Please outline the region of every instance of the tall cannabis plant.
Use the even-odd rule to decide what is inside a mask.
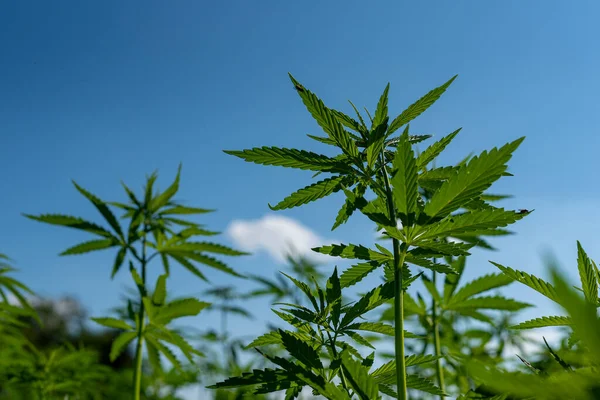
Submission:
[[[313,289],[301,282],[295,282],[313,302],[313,310],[292,307],[283,318],[297,327],[302,326],[313,342],[308,342],[282,330],[277,333],[285,347],[297,362],[266,356],[282,369],[263,373],[259,371],[215,385],[221,387],[262,384],[260,392],[288,389],[289,398],[296,396],[298,387],[309,386],[317,393],[330,398],[377,398],[380,391],[406,400],[409,383],[406,373],[404,315],[404,293],[414,278],[411,271],[415,266],[446,274],[457,273],[449,265],[433,261],[436,257],[468,255],[476,237],[496,234],[504,227],[524,217],[528,212],[511,211],[489,205],[484,192],[507,171],[507,163],[523,138],[483,153],[457,166],[429,168],[431,164],[461,130],[456,130],[430,146],[417,156],[412,145],[427,139],[430,135],[409,135],[409,123],[431,106],[445,91],[456,77],[429,92],[392,120],[388,114],[388,84],[380,98],[373,116],[368,112],[369,125],[351,102],[357,119],[327,107],[318,97],[290,75],[292,83],[307,109],[328,136],[308,136],[313,139],[338,149],[340,154],[331,157],[310,151],[275,147],[263,147],[225,152],[249,162],[315,171],[329,176],[295,192],[269,208],[279,210],[301,206],[341,191],[345,194],[346,199],[335,219],[332,230],[346,222],[354,212],[359,211],[375,223],[376,228],[392,239],[392,250],[376,244],[377,250],[354,244],[336,244],[312,249],[323,254],[361,261],[338,276],[336,271],[329,279],[326,292],[316,286],[320,301],[314,300]],[[373,361],[352,359],[348,345],[338,352],[335,344],[338,336],[349,336],[354,319],[388,299],[394,300],[395,363],[386,366],[385,374],[367,371]],[[352,306],[341,307],[341,289],[357,283],[370,273],[383,267],[387,282],[371,291]],[[330,373],[326,372],[315,350],[326,341],[331,351]],[[442,239],[452,236],[462,242],[447,242]],[[305,323],[318,325],[319,330],[310,330]],[[331,380],[338,377],[341,386],[332,386]],[[378,331],[388,331],[386,327],[378,325]],[[390,388],[388,384],[396,384],[396,393]],[[416,388],[433,386],[416,384]],[[367,194],[373,194],[375,198],[367,199]],[[402,128],[401,135],[392,136]],[[424,189],[430,194],[426,199]]]
[[[205,276],[194,263],[199,263],[235,276],[241,276],[221,261],[208,254],[236,256],[247,254],[216,243],[193,240],[199,236],[209,236],[217,234],[206,229],[201,225],[182,217],[206,213],[210,210],[182,205],[173,199],[179,188],[181,165],[175,179],[165,191],[153,191],[157,173],[148,176],[143,195],[139,197],[123,183],[129,203],[105,202],[73,181],[76,189],[93,204],[103,217],[108,226],[104,227],[77,217],[58,214],[26,215],[30,219],[50,224],[73,228],[93,234],[99,238],[78,244],[64,251],[60,255],[73,255],[108,249],[116,249],[117,253],[112,268],[111,277],[115,276],[124,264],[128,262],[131,275],[139,293],[139,305],[136,309],[129,303],[129,320],[112,318],[95,318],[96,322],[107,327],[123,330],[120,336],[114,341],[110,356],[113,361],[127,345],[136,339],[135,368],[133,382],[135,400],[140,400],[143,344],[146,344],[150,362],[156,367],[160,367],[160,354],[177,367],[181,365],[167,344],[179,348],[191,361],[193,355],[198,353],[180,334],[166,326],[173,320],[182,317],[195,315],[211,304],[191,298],[167,302],[166,280],[173,260],[201,279],[206,280]],[[149,264],[155,258],[160,258],[165,273],[159,277],[152,292],[147,286],[146,276]],[[123,211],[123,218],[129,218],[128,228],[124,229],[109,206],[115,207]]]

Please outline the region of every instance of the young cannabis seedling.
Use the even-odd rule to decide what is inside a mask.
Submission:
[[[135,337],[137,341],[135,358],[136,366],[134,373],[134,400],[140,400],[143,343],[146,333],[152,329],[155,334],[152,339],[148,336],[149,349],[157,349],[170,360],[174,360],[156,338],[163,334],[154,328],[146,329],[146,319],[153,316],[154,306],[146,300],[146,276],[149,263],[157,256],[161,260],[165,273],[159,282],[158,291],[164,290],[165,280],[169,273],[171,261],[176,262],[201,279],[207,280],[195,263],[199,263],[235,276],[241,276],[221,261],[207,254],[217,254],[235,256],[247,254],[216,243],[192,240],[199,236],[210,236],[218,233],[206,230],[202,225],[182,218],[186,216],[206,213],[212,210],[185,206],[172,199],[179,189],[181,165],[174,181],[164,192],[154,192],[154,184],[157,178],[156,172],[148,177],[143,195],[140,199],[126,185],[122,184],[129,199],[129,203],[105,202],[73,181],[76,189],[95,206],[104,218],[109,227],[104,227],[77,217],[59,214],[25,215],[34,220],[50,224],[73,228],[93,234],[100,238],[81,243],[64,251],[60,255],[73,255],[114,248],[118,249],[112,269],[111,277],[115,276],[128,257],[131,272],[139,291],[140,304],[135,325],[135,331],[121,337],[123,342],[129,342]],[[117,207],[125,212],[122,218],[129,218],[128,229],[123,228],[109,206]],[[149,350],[149,357],[154,360],[157,354]],[[188,348],[177,339],[174,339],[179,347]],[[192,310],[199,312],[197,304]],[[134,260],[137,264],[137,269],[133,264]],[[161,320],[161,324],[169,322]]]

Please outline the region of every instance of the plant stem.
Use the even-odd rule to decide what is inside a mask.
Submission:
[[[437,357],[441,357],[441,350],[439,332],[439,328],[437,312],[437,305],[435,299],[432,299],[432,316],[434,339],[434,344],[435,354]],[[444,372],[441,358],[436,359],[436,368],[438,384],[441,390],[445,392]],[[437,273],[434,270],[433,274],[432,281],[435,286]],[[440,400],[444,398],[444,396],[440,396]]]
[[[394,272],[394,305],[395,339],[395,354],[396,368],[397,390],[397,398],[401,400],[407,400],[406,369],[404,351],[404,331],[403,286],[403,276],[402,271],[407,251],[407,247],[404,243],[401,250],[399,239],[393,238]],[[393,200],[393,196],[385,163],[383,151],[380,158],[381,160],[386,193],[386,197],[390,219],[394,224],[397,220],[395,206]]]
[[[397,386],[398,399],[408,399],[406,383],[406,371],[404,351],[404,326],[403,291],[402,287],[403,283],[402,268],[406,254],[405,250],[400,252],[398,239],[394,239],[394,251],[395,285],[394,299],[395,339],[395,352],[396,364]]]
[[[134,388],[134,400],[140,400],[141,396],[141,387],[142,365],[143,335],[145,320],[145,311],[144,304],[142,300],[144,293],[142,292],[143,288],[140,291],[140,307],[138,316],[139,322],[139,327],[137,335],[137,341],[135,357],[135,361],[134,380],[133,384]],[[144,235],[142,238],[142,254],[140,262],[141,264],[141,276],[144,287],[146,283],[146,266],[147,262],[146,253],[146,227],[144,224]]]

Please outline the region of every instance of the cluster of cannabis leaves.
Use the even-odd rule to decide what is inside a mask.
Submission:
[[[112,346],[109,359],[114,360],[131,344],[136,348],[131,387],[133,399],[176,399],[174,390],[165,395],[165,387],[225,376],[231,377],[210,386],[218,399],[242,398],[247,392],[260,399],[282,391],[288,400],[307,392],[330,399],[428,398],[451,396],[460,399],[599,399],[600,323],[598,316],[600,271],[578,242],[577,266],[582,286],[573,290],[551,264],[552,283],[494,262],[499,271],[462,283],[468,254],[474,248],[493,249],[487,238],[511,234],[504,228],[531,213],[527,210],[506,210],[493,204],[506,197],[486,192],[501,176],[508,176],[507,163],[524,138],[465,159],[453,166],[436,167],[436,159],[461,130],[454,131],[418,153],[413,148],[432,135],[410,135],[409,124],[442,95],[456,77],[422,97],[391,121],[388,116],[388,84],[368,124],[352,103],[357,119],[325,106],[319,98],[290,76],[298,95],[327,136],[308,136],[339,151],[335,157],[309,151],[272,147],[226,152],[253,163],[309,170],[330,176],[299,190],[269,208],[276,211],[301,206],[340,191],[346,196],[331,229],[336,229],[357,212],[368,218],[390,248],[381,245],[335,244],[312,249],[318,253],[359,261],[346,270],[325,274],[304,260],[288,259],[293,269],[271,280],[254,274],[248,277],[262,287],[242,295],[230,287],[213,287],[203,292],[203,298],[216,298],[215,305],[192,297],[173,300],[166,290],[173,261],[202,280],[207,280],[198,263],[241,278],[242,276],[213,255],[239,256],[247,254],[197,237],[217,235],[185,217],[213,211],[182,205],[172,199],[179,189],[180,169],[173,183],[163,192],[153,190],[158,175],[151,174],[140,198],[123,183],[129,203],[105,202],[75,183],[76,189],[95,206],[106,222],[106,227],[74,216],[51,214],[25,216],[41,222],[77,229],[95,235],[96,239],[77,244],[60,254],[72,255],[111,249],[116,250],[111,277],[127,264],[136,290],[114,317],[92,318],[102,326],[120,331]],[[65,346],[48,352],[40,351],[21,334],[24,321],[39,319],[25,297],[32,294],[28,287],[8,275],[14,271],[0,254],[0,396],[15,388],[28,399],[99,399],[114,396],[107,388],[118,385],[108,367],[100,365],[93,350]],[[250,312],[232,303],[236,299],[269,295],[276,301],[274,313],[291,328],[274,328],[244,346],[228,337],[225,317],[231,313],[250,318]],[[521,331],[551,326],[566,327],[573,332],[558,350],[546,345],[546,358],[540,361],[521,359],[524,373],[505,369],[503,352],[507,345],[519,347],[528,340]],[[515,313],[531,305],[491,293],[517,280],[564,307],[568,315],[543,317],[515,324]],[[190,331],[173,325],[180,318],[197,315],[204,310],[221,312],[222,332],[210,331],[202,337],[204,348],[192,345]],[[373,288],[361,288],[358,298],[351,302],[348,290],[378,271],[384,282]],[[147,282],[148,265],[156,258],[165,270],[154,283]],[[242,363],[238,357],[243,348],[256,350],[262,358]],[[204,378],[184,364],[178,352],[192,365],[208,351],[211,355],[199,363]],[[129,224],[124,228],[111,208],[120,210]],[[392,338],[394,351],[388,354],[380,345]],[[217,361],[225,353],[229,358],[225,367]],[[418,281],[426,293],[413,290]],[[143,366],[144,355],[151,373]],[[19,302],[10,303],[9,294]]]
[[[255,394],[285,391],[286,400],[297,397],[306,386],[314,393],[330,399],[377,399],[385,395],[401,399],[407,398],[407,388],[442,396],[446,395],[444,376],[453,369],[455,382],[470,375],[482,382],[505,382],[485,373],[490,363],[472,369],[474,361],[457,352],[441,353],[440,326],[449,319],[464,317],[491,323],[491,318],[483,310],[517,311],[530,305],[499,296],[488,296],[480,294],[524,278],[499,266],[503,273],[484,276],[458,288],[458,282],[470,249],[476,246],[491,247],[483,237],[509,234],[503,228],[530,214],[527,210],[512,211],[494,206],[490,203],[503,197],[485,193],[494,182],[507,174],[507,163],[524,138],[467,159],[455,166],[432,167],[433,162],[459,132],[455,131],[415,155],[413,145],[427,139],[430,135],[409,135],[409,123],[434,103],[456,77],[428,93],[391,121],[388,115],[388,83],[379,101],[373,117],[368,113],[370,127],[353,104],[357,120],[339,111],[328,108],[320,99],[290,75],[293,84],[307,109],[328,136],[324,137],[307,135],[313,139],[336,148],[341,152],[333,157],[304,150],[270,147],[225,152],[253,163],[316,171],[316,175],[327,173],[331,176],[298,190],[270,208],[280,210],[301,206],[342,190],[346,199],[337,215],[332,230],[346,222],[353,213],[360,210],[392,243],[392,250],[376,244],[376,249],[354,244],[335,244],[312,249],[320,253],[361,261],[339,275],[336,267],[323,288],[316,282],[312,285],[287,276],[306,296],[307,305],[286,303],[274,313],[296,329],[292,330],[277,329],[261,336],[249,344],[277,367],[272,369],[254,370],[216,384],[212,388],[255,387]],[[362,334],[372,332],[394,337],[395,353],[392,360],[373,370],[375,351],[364,357],[353,344],[376,349]],[[369,274],[383,268],[385,283],[370,290],[355,302],[344,303],[341,289],[356,284]],[[381,322],[361,322],[365,314],[386,303],[391,303],[392,325]],[[433,301],[429,309],[421,297],[417,303],[406,291],[409,286],[420,277]],[[407,373],[407,366],[436,363],[436,382],[426,377]],[[421,317],[424,336],[404,331],[405,318],[411,314]],[[405,339],[426,339],[422,354],[405,355]],[[270,345],[283,346],[289,357],[280,357],[260,348]],[[532,321],[527,327],[565,324],[563,320]],[[440,273],[445,275],[443,294],[438,289],[435,276]],[[414,275],[414,268],[431,270],[432,279],[422,272]],[[500,397],[513,392],[505,386],[500,386]],[[434,354],[425,354],[428,342],[433,344]],[[393,137],[394,132],[403,127],[402,135]],[[588,283],[593,274],[587,270]],[[367,193],[375,196],[367,200]]]
[[[97,239],[89,240],[71,247],[60,255],[74,255],[109,249],[117,249],[111,276],[115,276],[124,264],[128,264],[131,277],[138,291],[137,302],[129,300],[126,308],[127,312],[122,318],[105,317],[92,319],[100,325],[122,331],[112,344],[109,360],[114,361],[130,343],[135,343],[136,350],[132,398],[141,398],[143,349],[145,345],[148,360],[153,370],[162,372],[164,367],[160,359],[165,359],[176,368],[181,369],[182,363],[172,350],[177,349],[191,362],[203,354],[188,342],[181,332],[171,326],[174,321],[184,317],[196,316],[211,304],[191,297],[169,301],[167,297],[167,283],[172,261],[176,262],[202,280],[208,280],[196,264],[202,264],[235,276],[239,274],[211,254],[237,256],[247,254],[213,242],[194,240],[199,236],[211,236],[219,233],[207,230],[204,226],[183,217],[211,212],[212,210],[186,206],[172,200],[179,189],[181,165],[174,182],[163,192],[153,190],[157,177],[156,173],[149,176],[142,196],[138,198],[133,191],[123,184],[130,203],[105,202],[74,182],[76,189],[95,206],[107,223],[106,227],[80,218],[61,214],[25,215],[32,219],[46,223],[77,229],[95,235]],[[27,384],[34,378],[45,385],[42,389],[58,395],[69,392],[70,386],[85,387],[86,381],[75,377],[61,378],[60,383],[49,382],[45,377],[30,377],[15,371],[6,381],[15,384]],[[27,289],[13,279],[7,287],[22,303],[24,307],[11,307],[5,300],[2,310],[25,312],[32,310],[14,286]],[[146,277],[150,262],[155,258],[161,261],[164,271],[151,287],[148,283]],[[82,358],[68,352],[69,359],[60,361],[61,368],[70,362],[74,362],[77,370],[85,371],[89,375],[89,369],[82,368]],[[109,206],[122,210],[122,219],[129,219],[128,227],[124,229]],[[52,354],[44,365],[44,369],[56,372],[52,363],[60,355]],[[5,370],[17,371],[17,364],[10,364]],[[16,321],[10,320],[13,324],[3,324],[9,329]],[[15,332],[15,341],[20,338]],[[3,334],[3,338],[12,336]],[[96,375],[102,375],[100,370]]]

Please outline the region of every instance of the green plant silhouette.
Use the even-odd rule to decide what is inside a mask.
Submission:
[[[202,225],[182,218],[187,216],[207,213],[211,210],[186,206],[172,200],[179,188],[181,165],[174,181],[164,192],[154,192],[154,185],[157,178],[156,172],[148,177],[142,197],[138,198],[133,191],[122,183],[130,203],[105,202],[74,182],[76,189],[95,206],[102,215],[109,227],[104,227],[77,217],[57,214],[25,215],[36,221],[82,230],[100,237],[74,246],[64,251],[60,255],[72,255],[113,248],[118,249],[112,269],[111,277],[115,276],[129,257],[129,270],[139,292],[139,306],[135,310],[131,302],[128,309],[133,325],[124,319],[108,318],[94,318],[96,322],[106,327],[124,330],[113,343],[110,358],[114,360],[128,344],[136,339],[135,366],[133,381],[135,400],[140,400],[142,374],[143,344],[146,343],[149,359],[155,368],[160,368],[160,354],[177,367],[181,364],[166,344],[176,346],[190,361],[193,355],[198,353],[188,342],[175,331],[166,327],[172,320],[182,317],[195,315],[211,304],[191,298],[166,303],[166,281],[169,274],[171,261],[175,261],[199,278],[206,280],[205,276],[194,263],[199,263],[235,276],[241,276],[221,261],[207,254],[238,256],[247,254],[216,243],[193,240],[199,236],[211,236],[217,233],[205,229]],[[146,277],[148,265],[154,258],[160,258],[165,272],[158,279],[152,294],[147,287]],[[123,218],[129,218],[129,226],[124,230],[109,206],[115,207],[123,211]]]

